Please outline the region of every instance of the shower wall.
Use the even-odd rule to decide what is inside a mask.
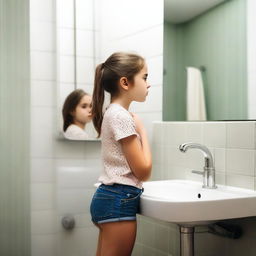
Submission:
[[[0,36],[1,40],[0,47],[0,255],[17,256],[30,256],[30,197],[29,174],[29,132],[30,128],[29,121],[30,84],[29,77],[29,0],[0,0]]]

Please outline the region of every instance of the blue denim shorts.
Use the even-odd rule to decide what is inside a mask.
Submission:
[[[114,222],[130,220],[136,220],[136,215],[140,210],[140,197],[143,191],[144,190],[132,186],[119,184],[107,185],[101,184],[97,189],[92,199],[90,210],[93,223],[99,223]]]

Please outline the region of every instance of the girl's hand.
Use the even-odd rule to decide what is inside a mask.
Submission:
[[[136,131],[141,135],[145,130],[144,126],[142,122],[138,116],[138,115],[134,113],[130,113],[132,116],[134,120],[136,128]]]

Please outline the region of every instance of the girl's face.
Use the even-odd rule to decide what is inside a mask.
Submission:
[[[92,98],[90,95],[86,95],[82,97],[73,114],[74,122],[75,124],[80,125],[78,124],[84,125],[92,120],[92,115],[91,111],[92,107]]]
[[[134,101],[141,102],[145,101],[148,94],[148,90],[150,87],[150,86],[147,81],[148,72],[147,69],[147,65],[145,64],[141,71],[137,74],[134,77],[134,82],[131,89],[130,93],[132,93],[132,97]]]

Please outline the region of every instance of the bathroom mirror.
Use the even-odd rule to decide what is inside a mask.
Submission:
[[[135,102],[131,103],[130,111],[137,113],[144,123],[150,137],[153,130],[152,121],[162,120],[162,90],[163,48],[163,1],[149,0],[132,0],[128,1],[122,0],[57,0],[57,33],[58,31],[57,44],[58,90],[58,102],[59,130],[61,134],[63,121],[61,117],[61,110],[66,96],[78,87],[91,94],[93,90],[94,71],[96,64],[103,62],[111,53],[119,51],[126,51],[138,53],[146,59],[149,72],[148,81],[151,86],[147,101],[142,104]],[[105,107],[109,102],[109,94],[106,93]],[[145,5],[147,10],[144,13]]]
[[[199,72],[202,80],[206,112],[208,121],[219,120],[243,120],[256,119],[256,93],[255,89],[256,85],[255,75],[256,63],[256,49],[255,30],[256,20],[255,16],[256,8],[255,1],[251,0],[214,0],[210,1],[200,0],[164,0],[164,70],[163,93],[163,119],[166,121],[182,121],[187,120],[187,103],[191,98],[195,101],[198,94],[195,95],[196,86],[192,94],[187,92],[188,86],[195,86],[195,80],[191,81],[188,77],[188,67],[195,67]]]
[[[96,12],[95,12],[97,1],[89,0],[56,0],[56,47],[57,87],[57,104],[58,126],[58,137],[72,140],[97,140],[97,134],[92,124],[89,111],[93,89],[94,72],[96,60],[96,48],[95,43],[96,25]],[[61,115],[65,105],[65,114]]]

